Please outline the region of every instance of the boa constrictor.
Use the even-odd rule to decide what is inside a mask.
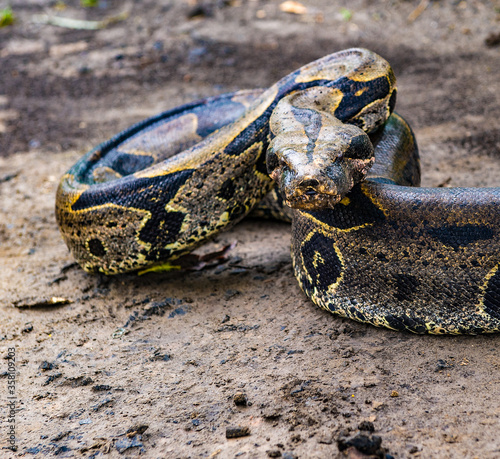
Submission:
[[[500,188],[419,188],[420,174],[417,146],[409,125],[393,111],[396,93],[395,77],[387,61],[365,49],[350,49],[324,57],[293,72],[266,90],[241,91],[183,105],[134,125],[88,153],[63,176],[56,196],[56,214],[63,238],[80,265],[87,271],[114,274],[138,270],[182,257],[222,230],[231,227],[252,211],[292,220],[292,255],[295,273],[304,292],[319,306],[339,315],[380,326],[420,333],[470,333],[495,332],[500,330],[500,257],[498,247],[500,236]]]

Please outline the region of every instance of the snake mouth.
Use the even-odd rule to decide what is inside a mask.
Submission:
[[[291,208],[303,210],[315,210],[329,208],[333,208],[336,204],[342,200],[343,196],[336,193],[322,193],[312,188],[306,190],[299,194],[295,194],[284,199],[284,203]]]
[[[280,191],[286,205],[292,208],[304,210],[311,210],[328,208],[332,208],[343,198],[343,194],[349,190],[343,186],[340,180],[334,180],[323,174],[305,174],[297,173],[297,171],[285,170],[278,183]]]

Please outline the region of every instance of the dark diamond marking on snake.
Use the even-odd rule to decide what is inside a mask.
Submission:
[[[301,249],[305,269],[314,281],[312,287],[316,287],[320,291],[327,291],[330,286],[338,281],[342,273],[343,268],[342,263],[337,254],[332,240],[319,233],[315,233],[310,239],[302,244]]]
[[[236,205],[229,211],[230,219],[235,221],[246,214],[247,210],[245,206],[243,205]]]
[[[88,246],[89,250],[92,254],[93,255],[97,257],[101,257],[105,255],[106,251],[104,246],[100,239],[93,238],[95,239],[90,239],[88,242]]]
[[[493,229],[485,225],[479,225],[467,224],[462,226],[448,225],[444,225],[440,227],[430,228],[426,232],[433,238],[437,239],[445,245],[452,247],[455,250],[481,240],[490,240],[494,235]]]
[[[222,184],[219,190],[216,195],[217,197],[222,199],[224,200],[228,200],[234,197],[236,187],[233,179],[229,178]]]
[[[139,210],[144,210],[149,213],[149,217],[139,233],[140,240],[152,245],[147,260],[156,260],[160,258],[162,248],[167,244],[173,243],[178,237],[185,216],[183,212],[166,211],[165,205],[171,201],[181,187],[192,175],[194,170],[188,169],[167,175],[148,178],[137,178],[130,176],[121,179],[120,186],[105,184],[95,186],[83,192],[79,199],[71,206],[74,211],[97,207],[107,204],[114,204],[121,207]]]

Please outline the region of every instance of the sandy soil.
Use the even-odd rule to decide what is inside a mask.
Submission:
[[[437,337],[398,333],[340,319],[314,307],[303,295],[292,275],[287,224],[247,220],[206,247],[207,251],[237,240],[228,263],[201,272],[109,277],[88,275],[75,265],[59,235],[54,219],[54,194],[60,176],[84,152],[140,119],[193,99],[242,88],[265,87],[302,64],[344,47],[367,46],[392,62],[399,81],[398,111],[410,121],[419,140],[425,185],[497,186],[500,173],[500,55],[493,36],[500,31],[500,3],[492,1],[307,1],[305,15],[280,12],[280,1],[240,0],[137,2],[101,1],[98,8],[84,9],[74,0],[61,12],[50,1],[18,0],[11,3],[18,22],[0,30],[0,335],[1,457],[157,457],[334,458],[361,432],[378,457],[499,458],[500,372],[499,336]],[[129,18],[96,31],[73,30],[35,22],[35,15],[46,14],[93,20],[115,16],[127,9]],[[9,348],[15,353],[15,453],[9,448]],[[69,304],[35,305],[55,298],[65,299]],[[241,437],[225,438],[235,430]],[[361,458],[352,447],[347,454]]]

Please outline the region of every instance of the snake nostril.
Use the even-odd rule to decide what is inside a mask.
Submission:
[[[315,179],[305,179],[300,183],[300,187],[306,189],[312,189],[315,187],[319,186],[319,181]]]

